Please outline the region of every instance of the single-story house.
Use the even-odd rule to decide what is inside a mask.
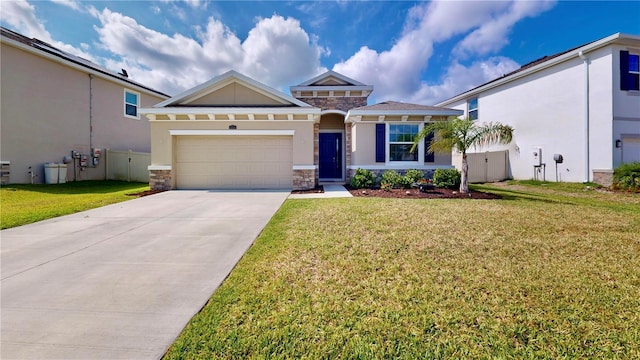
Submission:
[[[3,27],[0,31],[1,57],[0,75],[2,83],[0,90],[1,115],[0,135],[2,170],[2,183],[41,183],[45,182],[44,163],[62,163],[67,156],[66,179],[71,180],[88,180],[105,179],[104,149],[150,152],[150,127],[146,119],[140,117],[139,108],[152,106],[170,96],[131,80],[125,72],[115,73],[89,61],[61,50],[43,41],[26,37]],[[77,158],[72,158],[72,151],[77,154]]]
[[[475,149],[479,152],[508,150],[508,164],[510,177],[517,179],[545,178],[552,181],[556,180],[555,169],[557,164],[559,181],[581,182],[592,181],[607,185],[611,183],[613,169],[623,163],[640,161],[640,87],[639,78],[640,36],[617,34],[563,52],[536,60],[508,74],[441,102],[436,105],[463,110],[468,117],[484,122],[500,122],[513,126],[515,130],[515,136],[512,144]],[[560,154],[563,162],[556,162]]]
[[[401,171],[414,168],[428,172],[441,167],[451,167],[451,156],[426,154],[424,143],[420,145],[420,152],[409,152],[415,134],[428,122],[444,120],[450,116],[460,116],[464,111],[445,108],[393,102],[386,102],[367,106],[367,99],[374,88],[335,72],[329,71],[301,84],[292,87],[290,96],[235,71],[230,71],[151,107],[139,110],[149,119],[151,130],[151,149],[150,184],[153,189],[257,189],[261,188],[306,189],[328,182],[346,183],[358,167],[368,169],[379,173],[390,168]]]

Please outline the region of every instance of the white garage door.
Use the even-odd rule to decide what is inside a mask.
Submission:
[[[640,137],[622,137],[622,155],[623,159],[622,159],[624,163],[628,163],[636,161],[636,162],[640,162]]]
[[[176,136],[176,184],[178,189],[288,189],[292,187],[292,136]]]

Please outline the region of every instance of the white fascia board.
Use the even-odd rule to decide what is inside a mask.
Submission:
[[[307,86],[329,77],[334,77],[351,84],[359,86],[364,86],[364,84],[355,80],[331,70],[328,71],[317,76],[298,85],[298,86],[302,87]]]
[[[181,130],[177,129],[175,130],[169,130],[169,134],[172,136],[242,136],[292,136],[295,134],[295,130]]]
[[[465,112],[461,110],[451,109],[445,109],[441,110],[405,110],[407,111],[399,110],[389,110],[385,111],[375,110],[351,110],[348,112],[348,116],[401,116],[405,115],[410,116],[452,116],[461,115]]]
[[[578,58],[580,52],[585,53],[591,52],[605,46],[611,45],[618,40],[627,40],[640,42],[640,36],[617,33],[609,36],[576,49],[532,67],[521,71],[512,75],[496,80],[495,79],[488,83],[479,87],[462,93],[436,104],[436,106],[447,106],[453,103],[465,100],[486,91],[516,80],[574,58]]]
[[[373,92],[373,86],[363,85],[359,86],[345,85],[334,85],[330,86],[293,86],[290,88],[292,93],[299,91],[366,91]]]
[[[41,50],[6,37],[0,37],[0,42],[13,46],[22,50],[74,69],[100,78],[137,91],[162,98],[167,98],[168,96],[150,90],[131,82],[121,80],[114,76],[107,75],[102,72],[73,62],[46,52]],[[108,72],[110,70],[104,69]]]
[[[137,111],[141,114],[153,114],[158,115],[173,114],[177,115],[202,114],[218,114],[222,115],[227,114],[301,114],[321,115],[321,108],[309,107],[304,108],[294,107],[259,108],[233,108],[223,107],[219,108],[207,107],[180,107],[158,108],[153,108],[142,108]]]

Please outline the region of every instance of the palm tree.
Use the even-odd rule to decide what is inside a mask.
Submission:
[[[514,129],[510,126],[499,123],[490,123],[479,125],[475,122],[467,118],[451,118],[446,121],[439,121],[430,123],[424,127],[416,137],[411,151],[415,151],[420,141],[425,138],[430,134],[435,134],[427,150],[431,153],[437,152],[442,153],[451,153],[452,150],[456,150],[462,153],[462,162],[460,192],[465,193],[469,193],[468,182],[468,172],[467,151],[472,147],[496,144],[507,144],[512,141]]]

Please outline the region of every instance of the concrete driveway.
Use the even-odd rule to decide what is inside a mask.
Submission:
[[[235,192],[189,191],[170,191],[96,209],[7,230],[1,232],[1,345],[0,359],[24,358],[29,359],[156,359],[161,357],[194,314],[198,312],[236,264],[289,194],[285,191]]]

